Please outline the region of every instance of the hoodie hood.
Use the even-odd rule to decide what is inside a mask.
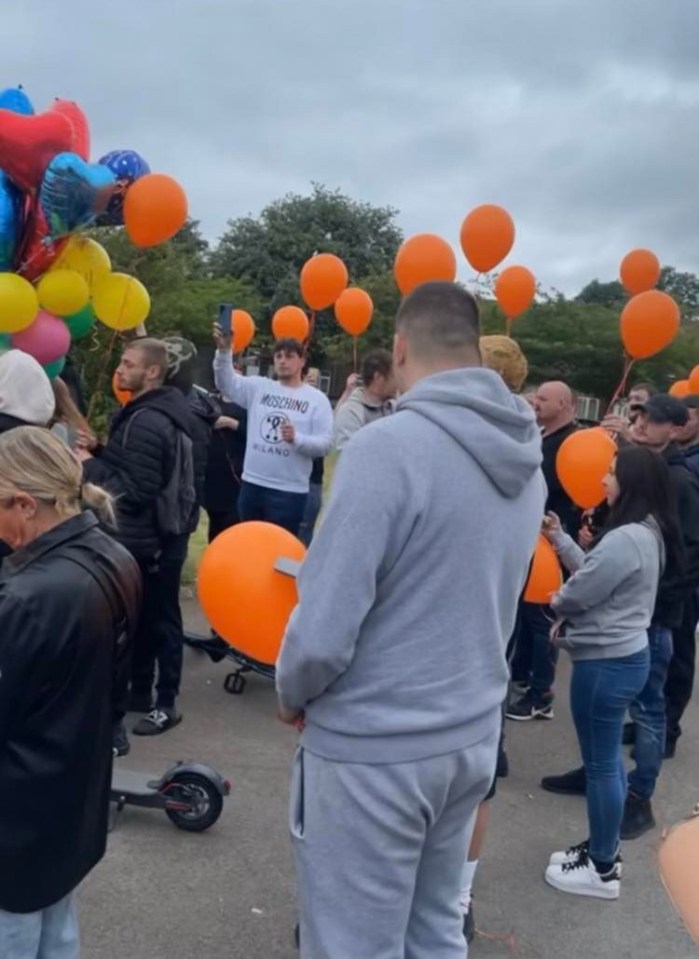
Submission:
[[[429,420],[446,432],[472,457],[502,494],[510,498],[517,496],[540,467],[542,461],[541,438],[533,412],[525,401],[511,394],[497,373],[483,368],[460,368],[436,374],[420,381],[398,400],[396,411],[409,410]]]
[[[212,426],[221,415],[221,406],[208,392],[195,385],[186,397],[190,408],[193,414]]]
[[[144,407],[157,410],[169,417],[176,427],[185,432],[190,438],[194,438],[195,430],[192,413],[187,399],[177,387],[162,387],[157,389],[149,391],[126,404],[114,420],[113,429],[119,423],[127,420],[139,409]]]
[[[0,355],[0,413],[18,420],[27,425],[47,426],[55,413],[55,396],[49,379],[41,365],[30,355],[19,350],[10,350]]]

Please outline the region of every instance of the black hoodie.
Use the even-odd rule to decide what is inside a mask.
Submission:
[[[196,428],[187,398],[175,387],[163,387],[146,393],[129,403],[118,412],[112,421],[109,440],[84,467],[85,479],[101,484],[117,497],[118,528],[114,536],[138,559],[148,560],[160,555],[165,544],[157,525],[156,502],[174,467],[176,430],[183,430],[194,443]],[[134,413],[144,409],[134,418]]]

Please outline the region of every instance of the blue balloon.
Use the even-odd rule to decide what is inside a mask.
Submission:
[[[7,271],[12,269],[15,252],[21,235],[23,207],[23,197],[21,192],[11,181],[4,171],[0,170],[0,271]]]
[[[46,171],[39,192],[39,201],[48,226],[48,235],[53,239],[66,235],[90,223],[105,210],[116,186],[114,174],[106,167],[100,164],[89,164],[75,153],[60,153],[54,157]]]
[[[99,162],[110,169],[116,178],[118,187],[110,201],[106,212],[98,220],[98,225],[123,225],[123,203],[126,190],[132,183],[151,172],[149,164],[134,150],[114,150],[102,157]]]
[[[28,116],[35,113],[33,106],[31,102],[21,86],[16,88],[8,88],[0,92],[0,109],[5,109],[12,112]]]

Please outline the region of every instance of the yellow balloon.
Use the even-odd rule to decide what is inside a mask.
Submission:
[[[0,333],[17,333],[27,328],[34,321],[39,309],[37,294],[33,286],[25,279],[13,273],[5,272],[0,272]]]
[[[87,282],[90,288],[100,279],[111,271],[111,261],[108,253],[100,244],[88,237],[77,235],[71,237],[60,255],[52,266],[52,270],[73,270],[81,275]]]
[[[150,297],[145,287],[136,278],[120,273],[110,273],[99,281],[93,289],[93,309],[98,319],[107,326],[115,330],[122,331],[134,328],[145,321],[150,311]]]
[[[40,306],[53,314],[60,317],[69,316],[83,309],[89,301],[89,291],[88,284],[82,275],[73,270],[64,269],[47,272],[40,280],[37,289]]]

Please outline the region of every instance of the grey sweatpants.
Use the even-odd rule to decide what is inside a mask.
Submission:
[[[375,765],[331,762],[300,748],[295,757],[291,789],[290,820],[297,876],[300,916],[301,959],[466,959],[467,948],[462,929],[463,918],[459,905],[462,868],[477,807],[486,794],[494,776],[498,738],[497,729],[486,740],[465,750],[416,762]]]

